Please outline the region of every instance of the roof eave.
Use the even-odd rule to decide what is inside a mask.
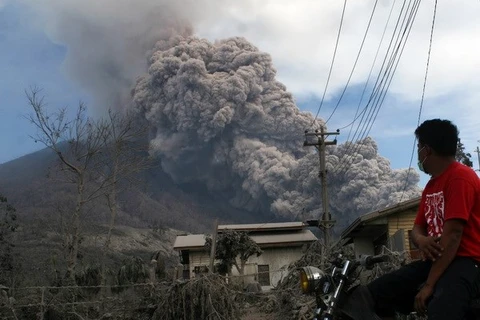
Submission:
[[[174,247],[173,249],[178,251],[187,250],[196,250],[198,251],[205,250],[205,246],[185,246],[183,247]]]
[[[342,232],[341,237],[342,239],[345,238],[354,230],[360,225],[362,221],[361,222],[361,217],[358,217],[355,221]]]
[[[359,217],[349,226],[341,233],[341,238],[348,238],[351,233],[357,228],[362,225],[366,223],[374,220],[381,217],[386,217],[390,215],[398,212],[402,210],[405,210],[413,208],[418,205],[422,197],[417,197],[412,199],[411,199],[401,203],[396,204],[386,208],[368,213]]]

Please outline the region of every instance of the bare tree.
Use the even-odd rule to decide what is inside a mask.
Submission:
[[[76,197],[74,209],[69,218],[65,221],[63,236],[64,246],[66,250],[67,276],[70,280],[75,281],[75,272],[81,236],[81,221],[86,203],[96,197],[102,188],[101,183],[92,190],[87,190],[87,186],[93,179],[94,167],[98,164],[95,159],[101,152],[103,145],[102,137],[104,133],[95,129],[95,122],[86,116],[86,108],[84,104],[80,103],[73,121],[67,119],[67,108],[60,109],[57,113],[49,114],[45,107],[44,98],[41,94],[41,90],[33,88],[30,92],[26,92],[29,104],[34,111],[26,117],[38,130],[37,134],[34,139],[54,151],[60,161],[60,166],[66,180],[74,184],[76,189]]]
[[[107,130],[100,130],[103,134],[103,142],[105,149],[102,158],[102,171],[98,173],[101,174],[104,180],[108,182],[103,191],[109,211],[109,215],[108,230],[102,252],[102,266],[101,271],[102,283],[106,285],[106,257],[110,248],[112,233],[115,225],[119,207],[119,203],[118,195],[124,188],[128,182],[134,182],[135,174],[149,167],[150,161],[146,154],[147,149],[141,139],[145,134],[145,127],[138,124],[133,114],[129,113],[121,114],[109,110],[108,117],[100,122],[100,127],[105,127]]]
[[[147,167],[148,159],[145,154],[145,147],[142,151],[137,147],[145,130],[135,123],[135,118],[129,114],[120,114],[109,111],[107,119],[94,120],[86,116],[86,107],[81,102],[73,120],[68,120],[66,107],[51,115],[45,108],[44,97],[40,95],[41,91],[35,88],[26,94],[33,111],[27,118],[39,130],[34,139],[54,151],[59,160],[62,176],[75,186],[75,200],[74,209],[67,215],[67,219],[62,218],[61,226],[66,256],[67,268],[67,276],[71,281],[75,281],[75,272],[82,235],[82,228],[87,212],[87,204],[101,197],[105,198],[109,213],[108,230],[103,248],[102,271],[102,282],[105,278],[105,260],[110,245],[112,232],[118,212],[118,195],[121,189],[120,182],[140,171]]]

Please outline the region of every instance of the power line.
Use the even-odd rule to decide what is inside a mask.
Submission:
[[[426,68],[424,80],[421,100],[419,110],[417,122],[417,128],[420,124],[420,122],[422,113],[427,81],[428,74],[432,47],[434,31],[436,17],[437,9],[437,0],[435,0],[433,16],[432,21],[432,25],[430,35],[429,47],[427,57]],[[406,189],[412,165],[416,144],[417,139],[415,135],[413,142],[412,150],[409,165],[409,167],[402,191],[402,195],[399,202],[402,202]]]
[[[341,18],[340,24],[338,32],[335,46],[334,51],[333,58],[331,63],[327,80],[325,87],[320,104],[314,119],[312,123],[311,127],[313,126],[321,110],[324,100],[328,87],[335,60],[339,41],[342,28],[343,24],[344,16],[347,0],[345,0],[344,3]]]
[[[376,104],[373,110],[373,116],[368,120],[369,122],[367,125],[368,129],[369,130],[365,131],[361,138],[362,140],[368,135],[371,130],[380,110],[392,81],[400,60],[398,58],[396,61],[392,59],[394,65],[392,73],[392,68],[388,68],[388,75],[387,79],[385,83],[388,83],[385,90],[385,84],[380,94],[376,96]],[[406,44],[406,40],[403,44],[403,46],[400,42],[395,53],[395,57],[398,53],[399,45],[402,45],[402,48],[400,52],[400,57],[403,52],[404,48]],[[413,10],[415,16],[418,10],[418,6],[421,0],[416,1],[416,9]],[[363,144],[362,142],[357,145],[357,149],[353,152],[352,157],[359,149]],[[409,24],[409,29],[407,35],[407,39],[411,29],[413,24]],[[345,171],[347,170],[345,164]],[[411,20],[411,18],[408,19]]]
[[[359,115],[358,112],[361,105],[373,71],[375,65],[387,30],[396,2],[396,0],[394,0],[391,7],[381,38],[379,42],[374,59],[370,68],[369,74],[365,83],[361,96],[359,100],[354,118],[350,123],[338,129],[338,130],[342,130],[353,125],[360,116],[364,114],[368,106],[362,109],[361,113]],[[352,128],[351,126],[346,140],[348,141],[351,134]]]
[[[339,106],[340,102],[341,102],[350,82],[357,65],[360,56],[363,49],[364,44],[373,19],[374,14],[377,6],[378,0],[376,0],[371,14],[369,20],[368,24],[366,29],[355,61],[351,71],[349,77],[339,98],[337,103],[329,117],[327,119],[325,123],[326,124],[327,124],[334,114]]]
[[[368,119],[363,124],[362,130],[363,132],[359,141],[365,138],[371,130],[383,103],[397,68],[411,30],[413,25],[414,20],[418,11],[420,0],[416,0],[410,7],[411,0],[405,12],[409,12],[404,16],[399,30],[403,30],[403,32],[399,32],[395,41],[394,49],[381,78],[380,84],[377,86],[379,77],[376,82],[374,92],[369,100],[368,104],[373,101],[374,106],[370,109]],[[353,147],[354,151],[343,161],[338,165],[335,171],[336,173],[348,170],[346,169],[350,161],[358,151],[362,145],[362,142]],[[390,52],[391,45],[396,32],[394,32],[394,35],[386,53]],[[385,64],[386,56],[382,65],[382,69]],[[353,144],[351,144],[349,149],[351,149]],[[397,21],[397,25],[400,19]]]
[[[380,99],[379,106],[367,132],[367,136],[370,131],[375,121],[380,109],[380,106],[384,104],[383,103],[392,81],[397,68],[400,61],[400,57],[395,62],[393,62],[395,65],[393,70],[392,75],[387,81],[388,81],[388,85],[387,85],[385,90],[382,90]],[[418,11],[420,0],[416,1],[416,7],[413,12],[412,10],[410,17],[409,18],[412,22],[412,23],[408,24],[410,26],[408,28],[407,39],[413,26],[413,25],[413,21],[415,16]],[[400,52],[400,56],[402,55],[405,47],[406,45],[406,40],[405,40],[402,45],[401,51]],[[398,51],[398,47],[396,53],[396,55]]]
[[[399,15],[384,59],[368,102],[366,108],[373,103],[373,107],[370,108],[365,122],[361,120],[355,132],[354,137],[356,137],[359,129],[361,126],[361,137],[356,141],[359,141],[365,137],[371,129],[382,104],[386,93],[393,77],[405,44],[413,24],[413,18],[415,17],[419,2],[419,0],[412,5],[411,0],[406,8],[404,1]],[[348,154],[354,147],[354,151],[337,166],[335,173],[339,172],[346,168],[351,159],[356,153],[361,146],[361,144],[354,145],[352,142],[346,152]]]
[[[358,112],[360,107],[371,77],[375,65],[385,36],[388,25],[390,21],[394,6],[395,6],[396,0],[394,0],[387,19],[381,38],[374,58],[366,81],[355,113],[354,118],[350,123],[338,129],[338,130],[342,130],[348,127],[350,127],[349,133],[346,140],[348,141],[350,137],[352,129],[351,125],[352,126],[360,116],[364,114],[368,106],[368,105],[363,108],[359,115]]]
[[[397,20],[389,45],[378,75],[377,74],[377,79],[373,87],[369,100],[366,105],[364,109],[366,111],[370,105],[371,100],[372,102],[372,97],[375,93],[380,75],[384,66],[394,38],[399,25],[399,22],[402,16],[403,12],[405,8],[405,2],[404,2]],[[365,126],[364,124],[362,125],[365,114],[363,114],[361,119],[355,131],[354,135],[352,139],[352,143],[347,147],[345,154],[351,153],[351,157],[347,157],[347,160],[343,160],[339,163],[335,169],[335,173],[341,171],[346,164],[355,153],[356,152],[351,152],[352,148],[358,148],[353,143],[361,126],[362,126],[362,131]],[[388,26],[388,20],[385,28],[384,32]],[[381,42],[380,44],[378,50],[381,48]],[[370,110],[369,114],[372,112]],[[356,140],[359,141],[360,139]],[[373,64],[372,67],[373,69]]]

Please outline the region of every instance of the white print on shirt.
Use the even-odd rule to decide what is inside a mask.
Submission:
[[[426,195],[425,208],[425,215],[428,227],[427,226],[429,236],[433,236],[435,237],[439,236],[443,233],[444,217],[444,198],[443,191],[440,192]]]

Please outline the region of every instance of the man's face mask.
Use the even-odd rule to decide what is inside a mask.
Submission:
[[[420,171],[427,173],[425,170],[424,165],[424,163],[428,156],[425,156],[423,160],[420,160],[420,155],[421,151],[426,147],[424,145],[422,148],[418,150],[418,160],[417,164]]]

